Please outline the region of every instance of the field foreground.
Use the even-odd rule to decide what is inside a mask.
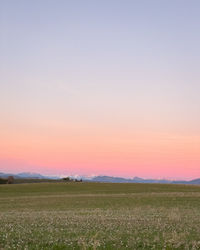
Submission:
[[[120,184],[86,183],[42,183],[38,184],[0,185],[0,249],[116,249],[200,249],[200,186],[153,184]]]

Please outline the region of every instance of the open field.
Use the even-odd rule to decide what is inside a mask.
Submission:
[[[155,184],[131,184],[87,183],[37,183],[35,184],[0,185],[0,249],[200,249],[200,186],[196,186]]]

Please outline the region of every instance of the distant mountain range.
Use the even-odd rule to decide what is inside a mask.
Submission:
[[[78,179],[82,179],[81,178],[85,181],[94,182],[115,183],[154,183],[173,184],[189,184],[200,185],[200,178],[188,181],[184,180],[173,181],[164,179],[145,179],[137,177],[131,178],[114,177],[110,176],[98,176],[90,178],[84,177],[85,176],[80,176],[80,178],[76,178]],[[17,179],[18,178],[38,179],[61,179],[61,177],[55,176],[47,176],[36,173],[25,172],[16,174],[6,173],[1,173],[0,171],[0,178],[7,178],[8,176],[12,176]]]
[[[177,181],[173,181],[164,179],[145,179],[137,177],[131,178],[133,179],[128,179],[120,177],[101,176],[100,176],[98,176],[93,178],[89,181],[98,182],[116,183],[155,183],[172,184],[191,184],[200,185],[200,178],[189,181],[181,180]]]
[[[46,176],[36,173],[24,172],[16,174],[8,173],[4,173],[0,172],[0,178],[7,178],[8,176],[12,176],[17,179],[20,178],[38,179],[60,179],[60,177],[54,176]]]

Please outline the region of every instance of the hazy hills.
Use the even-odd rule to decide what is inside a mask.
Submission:
[[[55,176],[45,176],[38,173],[24,172],[16,174],[8,173],[4,173],[0,172],[0,178],[7,178],[8,176],[12,176],[17,179],[20,178],[27,178],[42,179],[59,179],[59,177]]]
[[[117,183],[151,183],[176,184],[189,184],[200,185],[200,178],[191,180],[189,181],[184,180],[174,181],[163,179],[145,179],[137,177],[131,178],[114,177],[110,176],[96,176],[92,178],[88,178],[83,176],[80,176],[79,179],[83,179],[85,181],[94,182],[98,182]],[[34,173],[26,172],[16,174],[8,173],[4,173],[0,172],[0,178],[7,178],[8,176],[12,176],[17,179],[32,179],[30,178],[39,179],[50,179],[52,180],[61,179],[60,177],[56,176],[48,176],[42,175],[38,173]]]
[[[182,180],[178,181],[172,181],[164,179],[142,179],[144,178],[134,177],[133,179],[129,179],[118,177],[102,176],[93,177],[91,181],[98,182],[102,182],[119,183],[153,183],[174,184],[194,184],[199,185],[200,183],[200,178],[189,181]]]

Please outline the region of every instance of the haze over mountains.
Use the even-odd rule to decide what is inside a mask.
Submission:
[[[83,176],[80,176],[79,179],[83,179],[85,181],[94,182],[98,182],[117,183],[154,183],[173,184],[189,184],[200,185],[200,178],[191,180],[190,181],[182,180],[177,180],[157,179],[144,179],[139,177],[129,178],[118,177],[108,176],[96,176],[91,178]],[[34,173],[26,172],[16,174],[8,173],[4,173],[0,172],[0,178],[7,178],[8,176],[12,176],[17,179],[20,178],[27,178],[32,179],[30,178],[39,179],[61,179],[61,177],[57,176],[48,176],[42,175],[38,173]]]
[[[6,173],[0,172],[0,178],[7,178],[8,176],[12,176],[17,179],[20,178],[29,178],[44,179],[58,179],[61,177],[55,176],[48,176],[42,175],[38,173],[24,172],[16,174],[8,173]]]
[[[181,180],[177,181],[173,181],[164,179],[145,179],[137,177],[131,178],[133,179],[129,179],[118,177],[102,176],[93,177],[91,181],[98,182],[102,182],[119,183],[155,183],[172,184],[194,184],[199,185],[200,183],[200,178],[189,181]]]

